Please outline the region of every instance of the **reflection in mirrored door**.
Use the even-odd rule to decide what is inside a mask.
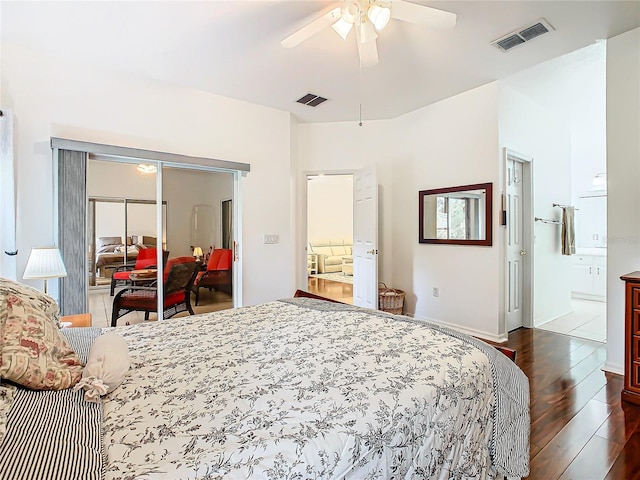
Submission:
[[[151,290],[143,290],[157,284],[157,271],[156,250],[160,244],[166,249],[164,240],[167,235],[157,233],[156,210],[156,169],[141,164],[98,160],[90,157],[87,163],[87,258],[89,293],[89,308],[94,326],[108,326],[114,322],[118,325],[140,322],[157,314],[157,303]],[[149,298],[141,298],[144,292],[148,292]]]
[[[222,207],[223,201],[232,198],[234,181],[231,173],[171,165],[162,167],[162,199],[167,205],[167,241],[171,248],[170,262],[174,259],[197,261],[198,271],[189,290],[189,302],[195,313],[204,313],[233,307],[233,266],[231,250],[225,242],[225,234],[223,226],[224,211]],[[230,232],[226,242],[234,241]]]
[[[223,200],[222,203],[222,248],[232,249],[232,241],[233,225],[232,221],[233,219],[232,200]]]
[[[250,169],[250,165],[203,157],[191,157],[188,164],[183,163],[187,157],[183,155],[87,142],[51,137],[55,173],[54,186],[57,193],[54,198],[54,236],[65,258],[68,275],[59,284],[59,300],[61,312],[66,315],[92,313],[92,326],[101,327],[110,324],[113,310],[110,292],[112,278],[105,282],[108,272],[99,272],[97,266],[100,236],[118,236],[118,245],[123,251],[122,267],[131,262],[129,247],[145,244],[145,238],[140,242],[139,237],[156,237],[156,263],[157,273],[151,281],[157,283],[158,297],[154,312],[163,305],[162,287],[166,279],[161,274],[165,260],[162,250],[173,256],[168,217],[179,219],[187,218],[187,226],[180,227],[189,235],[188,214],[178,208],[180,201],[198,182],[190,183],[187,177],[184,182],[169,180],[165,185],[177,193],[175,205],[164,200],[165,207],[161,207],[164,168],[179,170],[179,166],[186,170],[204,172],[220,174],[224,184],[219,190],[227,198],[242,198],[242,178]],[[124,232],[117,234],[95,235],[102,221],[97,217],[95,204],[89,209],[89,197],[148,201],[156,205],[155,214],[156,227],[152,235],[140,234],[140,227],[125,223]],[[216,203],[221,200],[215,195],[212,201],[215,228],[214,241],[210,246],[212,252],[222,244],[220,223],[221,211]],[[231,286],[229,297],[237,307],[242,304],[242,291]],[[241,236],[241,221],[233,220],[234,238]],[[142,275],[125,279],[140,284],[150,280]],[[242,269],[238,268],[238,275],[231,274],[234,282],[242,284]],[[218,179],[204,189],[217,191]],[[234,206],[234,218],[240,218],[241,211]],[[240,265],[241,257],[235,257],[232,265]],[[114,294],[127,286],[115,285]],[[118,324],[129,322],[121,317],[116,320]],[[196,247],[185,256],[193,258],[194,251]],[[201,265],[202,273],[208,265]],[[234,266],[226,270],[233,273]]]

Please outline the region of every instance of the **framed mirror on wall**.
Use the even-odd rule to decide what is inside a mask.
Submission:
[[[419,191],[419,243],[466,245],[492,246],[492,183],[482,183]]]

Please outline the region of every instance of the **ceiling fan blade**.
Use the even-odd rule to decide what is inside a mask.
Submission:
[[[391,9],[391,16],[396,19],[432,28],[447,29],[456,26],[457,15],[453,13],[429,7],[416,4],[402,0],[392,0]]]
[[[281,45],[286,48],[293,48],[312,36],[331,25],[340,19],[340,12],[341,10],[339,4],[334,4],[323,11],[320,16],[316,15],[309,19],[307,24],[281,41]]]
[[[362,40],[361,29],[357,28],[356,30],[358,49],[360,59],[360,63],[362,67],[369,67],[374,66],[378,64],[378,55],[377,44],[375,38],[369,40],[364,42]]]

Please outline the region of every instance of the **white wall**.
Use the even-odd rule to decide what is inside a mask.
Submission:
[[[578,194],[594,190],[593,178],[596,174],[606,172],[606,53],[607,49],[605,41],[601,41],[567,56],[574,59],[570,73],[573,78],[571,90],[572,99],[571,118],[572,193],[573,203],[577,204]]]
[[[323,175],[310,177],[307,183],[307,205],[308,239],[311,244],[317,241],[336,240],[353,241],[353,177],[349,175]]]
[[[414,313],[415,317],[445,323],[489,339],[499,340],[504,333],[500,329],[500,300],[499,279],[500,265],[498,229],[498,198],[496,188],[499,178],[498,117],[497,84],[491,83],[397,118],[396,127],[397,135],[392,169],[392,223],[394,255],[393,264],[393,286],[407,291],[407,310]],[[418,191],[428,189],[490,182],[494,184],[493,206],[493,247],[426,244],[418,244]],[[432,287],[439,287],[439,297],[432,297]]]
[[[379,188],[379,222],[378,226],[379,234],[378,244],[379,256],[379,280],[392,283],[392,270],[393,254],[391,222],[391,191],[392,163],[397,157],[395,153],[397,141],[397,135],[394,129],[394,121],[369,121],[365,119],[361,127],[355,122],[346,122],[311,124],[300,124],[297,132],[298,182],[306,182],[306,173],[316,173],[329,171],[334,173],[352,171],[369,166],[376,166]],[[306,212],[298,211],[298,220],[304,229]],[[297,201],[302,205],[306,202],[301,190]],[[304,260],[304,274],[306,280],[306,254]],[[299,248],[303,251],[305,245],[302,241]]]
[[[284,112],[201,92],[120,76],[114,72],[72,64],[3,42],[1,64],[2,97],[0,103],[13,109],[16,119],[17,197],[18,219],[17,243],[21,253],[18,259],[18,277],[23,272],[31,245],[51,244],[53,240],[53,173],[49,140],[51,136],[240,162],[251,164],[251,171],[244,180],[243,217],[243,237],[240,241],[243,255],[244,304],[251,304],[292,295],[294,288],[291,266],[295,261],[290,213],[291,205],[290,115]],[[280,243],[276,245],[263,245],[263,233],[279,233]]]
[[[607,317],[607,354],[606,369],[618,373],[624,373],[624,284],[619,277],[627,273],[640,270],[640,141],[639,137],[640,127],[640,28],[607,40],[607,146],[608,198]]]
[[[553,207],[554,203],[571,204],[571,132],[570,123],[563,112],[548,107],[535,98],[528,97],[510,87],[507,83],[500,82],[500,145],[532,158],[533,184],[533,212],[536,217],[559,220],[561,216],[561,208]],[[537,325],[571,312],[571,257],[561,255],[561,226],[534,221],[533,310],[533,323]]]
[[[121,163],[89,159],[87,169],[87,196],[92,197],[131,198],[146,200],[156,200],[156,174],[143,174],[137,171],[137,164],[129,163]]]
[[[192,255],[191,247],[192,211],[195,205],[209,205],[213,207],[213,225],[215,229],[214,247],[221,248],[222,239],[221,226],[221,201],[233,198],[233,180],[232,175],[200,171],[171,168],[163,170],[163,196],[167,203],[167,243],[171,257]],[[206,254],[210,245],[199,245]]]
[[[127,198],[145,200],[156,200],[156,175],[144,175],[137,171],[137,164],[107,162],[95,160],[89,160],[87,167],[86,187],[88,197]],[[105,236],[119,236],[124,237],[124,204],[108,203],[96,203],[96,239]],[[132,218],[131,214],[135,214],[135,210],[128,212],[127,220],[130,225],[136,225],[135,231],[129,230],[128,235],[138,234],[157,237],[155,215],[151,213],[151,216]],[[145,206],[152,212],[154,206]]]
[[[438,187],[498,181],[497,86],[490,84],[389,121],[365,122],[361,128],[354,122],[306,125],[300,125],[299,146],[300,171],[355,169],[370,165],[377,165],[380,199],[379,220],[380,279],[389,285],[407,291],[406,310],[419,318],[436,320],[488,338],[499,339],[499,260],[497,243],[492,247],[477,247],[418,244],[418,191]],[[431,297],[432,286],[440,286],[440,298]],[[494,207],[494,225],[497,224],[497,211]],[[498,198],[494,195],[494,206]],[[496,225],[493,234],[496,239]]]

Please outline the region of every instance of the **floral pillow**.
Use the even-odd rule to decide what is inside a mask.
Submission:
[[[0,277],[0,302],[2,302],[7,295],[13,294],[22,298],[26,298],[35,303],[38,309],[42,311],[48,316],[59,326],[59,307],[55,299],[39,290],[28,285]],[[0,329],[2,325],[2,320],[0,317]]]
[[[0,378],[30,388],[40,390],[56,390],[69,388],[76,384],[81,376],[83,368],[79,358],[71,348],[59,329],[57,316],[58,308],[53,309],[48,299],[42,299],[43,294],[38,291],[38,299],[28,294],[14,293],[26,286],[2,278],[0,282]]]

